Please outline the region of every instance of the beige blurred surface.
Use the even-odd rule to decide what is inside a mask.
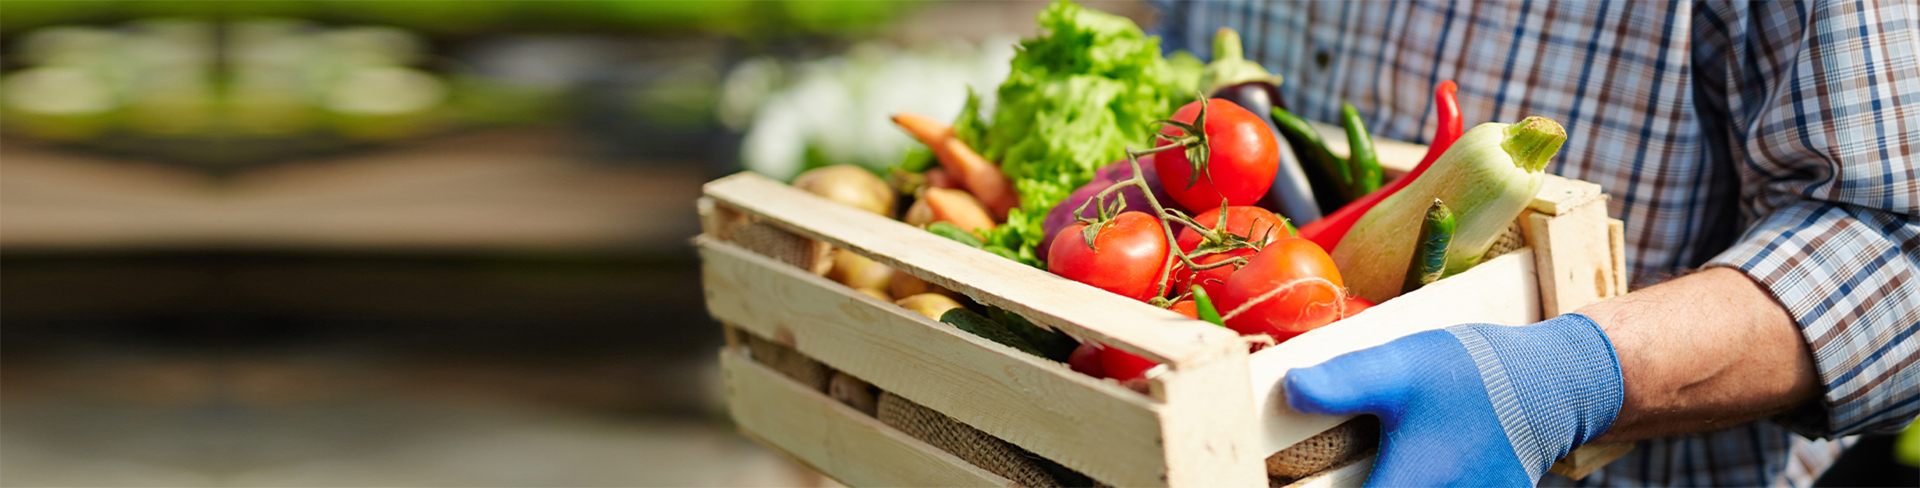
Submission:
[[[537,251],[593,249],[668,250],[698,231],[692,205],[704,177],[697,165],[625,166],[581,162],[564,134],[536,129],[445,137],[402,148],[253,169],[220,179],[191,169],[73,152],[16,140],[0,141],[0,247],[13,249],[116,250],[203,248],[286,250],[426,250]]]

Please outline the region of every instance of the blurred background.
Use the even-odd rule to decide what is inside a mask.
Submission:
[[[901,109],[952,119],[972,85],[990,97],[1044,2],[824,1],[11,1],[0,2],[0,323],[0,485],[23,486],[805,486],[831,483],[737,434],[725,414],[715,355],[723,339],[705,312],[691,237],[699,231],[694,205],[701,183],[748,167],[784,179],[810,166],[847,162],[879,168],[899,162],[912,142],[884,117]],[[1092,2],[1094,7],[1151,21],[1145,4]]]
[[[899,162],[914,143],[885,118],[903,109],[951,120],[973,86],[989,108],[1018,38],[1030,35],[1043,1],[242,1],[10,1],[0,2],[0,317],[0,486],[816,486],[833,484],[736,434],[726,417],[714,355],[723,340],[704,310],[697,259],[687,240],[699,231],[694,206],[701,182],[748,168],[782,179],[825,163],[854,163],[877,169]],[[1154,10],[1139,1],[1084,2],[1151,27]]]

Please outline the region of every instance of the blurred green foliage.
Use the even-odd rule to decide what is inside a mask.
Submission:
[[[10,0],[0,3],[0,36],[49,25],[107,23],[161,16],[236,18],[259,16],[294,17],[326,23],[376,23],[404,28],[430,35],[462,36],[496,32],[606,32],[654,34],[717,33],[751,39],[797,35],[850,34],[876,30],[922,2],[912,1],[761,0],[505,0],[483,1],[419,0],[349,1],[340,0],[156,1],[114,0],[84,1],[60,0]]]

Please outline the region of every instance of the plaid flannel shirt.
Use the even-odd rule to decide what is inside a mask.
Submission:
[[[1920,278],[1920,69],[1920,6],[1910,0],[1750,3],[1736,0],[1662,3],[1601,0],[1564,3],[1248,2],[1163,3],[1158,24],[1164,43],[1208,59],[1215,29],[1230,26],[1243,34],[1246,56],[1283,76],[1282,97],[1303,118],[1336,121],[1341,100],[1351,101],[1379,137],[1426,142],[1434,129],[1432,90],[1440,80],[1455,79],[1464,120],[1471,124],[1541,115],[1563,122],[1570,137],[1549,171],[1598,183],[1611,194],[1610,213],[1624,220],[1635,287],[1658,283],[1696,266],[1728,266],[1743,270],[1771,290],[1802,328],[1825,388],[1824,402],[1796,413],[1721,430],[1643,441],[1629,454],[1578,485],[1810,485],[1857,433],[1898,431],[1920,410]],[[1550,474],[1542,485],[1575,483]]]

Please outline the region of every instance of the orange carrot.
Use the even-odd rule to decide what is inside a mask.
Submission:
[[[893,116],[893,120],[910,134],[931,149],[943,168],[961,182],[963,186],[985,204],[996,220],[1003,220],[1009,210],[1018,206],[1019,198],[1010,179],[1003,174],[995,164],[977,153],[956,137],[951,126],[921,115],[909,112],[902,112]]]
[[[901,112],[893,115],[892,120],[906,131],[913,137],[931,149],[937,150],[946,139],[954,137],[954,131],[950,125],[913,112]]]
[[[950,157],[941,158],[943,165],[950,173],[960,176],[963,183],[992,213],[996,220],[1004,220],[1009,210],[1019,205],[1019,198],[1011,180],[994,164],[972,150],[957,138],[949,138],[945,143],[945,151],[940,151]],[[945,163],[950,159],[955,162],[951,166]]]
[[[922,196],[923,201],[930,208],[934,221],[951,223],[963,230],[972,231],[995,228],[995,224],[979,201],[965,191],[934,188],[928,188]]]

